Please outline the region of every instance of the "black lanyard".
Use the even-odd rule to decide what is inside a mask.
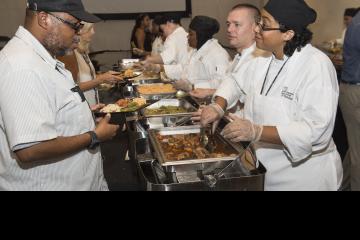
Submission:
[[[275,78],[271,84],[268,90],[265,95],[265,96],[269,96],[268,95],[275,83],[277,79],[287,63],[289,61],[290,57],[285,61],[285,62],[277,74]],[[268,68],[263,84],[262,89],[260,93],[262,95],[263,95],[265,88],[266,82],[271,66],[271,65],[273,61],[273,57]]]

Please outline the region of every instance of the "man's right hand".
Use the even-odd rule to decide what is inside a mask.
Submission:
[[[96,128],[95,132],[99,140],[102,142],[109,140],[110,140],[115,137],[119,128],[119,126],[110,124],[109,123],[111,116],[110,114],[107,114],[99,123]]]

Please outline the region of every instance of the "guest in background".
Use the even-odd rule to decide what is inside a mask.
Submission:
[[[133,54],[137,55],[142,57],[152,55],[159,55],[163,52],[164,48],[164,43],[166,39],[163,34],[163,33],[160,28],[160,27],[162,16],[157,15],[152,21],[151,33],[152,35],[152,51],[150,52],[137,48],[133,48]]]
[[[340,105],[347,130],[349,146],[349,150],[344,160],[344,178],[343,189],[345,190],[360,191],[360,130],[359,126],[360,124],[360,113],[359,109],[360,103],[360,12],[354,18],[348,29],[344,44],[344,64],[342,70],[342,82],[340,86]]]
[[[110,71],[106,73],[97,75],[94,67],[89,57],[90,47],[91,40],[95,33],[94,24],[90,23],[84,23],[84,26],[80,34],[80,42],[78,47],[73,54],[57,58],[64,63],[66,67],[72,74],[75,81],[79,85],[80,89],[84,92],[86,99],[91,106],[94,105],[99,104],[99,100],[97,88],[100,84],[106,83],[109,84],[113,84],[122,79],[121,77],[114,75],[117,72]]]
[[[148,14],[141,14],[137,17],[135,25],[132,31],[130,45],[131,43],[131,49],[136,48],[146,52],[151,52],[152,50],[152,37],[150,31],[151,22],[150,18]],[[133,58],[139,58],[144,57],[133,52],[132,57]]]
[[[338,39],[335,40],[335,43],[342,46],[344,43],[345,36],[348,28],[352,21],[353,17],[355,17],[355,16],[359,10],[360,9],[354,8],[349,8],[345,10],[344,15],[344,23],[345,29],[343,31],[342,37]]]

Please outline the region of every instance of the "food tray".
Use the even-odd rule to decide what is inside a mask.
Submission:
[[[140,86],[137,86],[134,86],[135,90],[136,91],[138,96],[143,98],[147,100],[160,100],[166,98],[166,99],[173,98],[176,96],[176,92],[178,91],[174,90],[173,92],[160,93],[156,93],[148,94],[139,93],[139,90],[138,90]],[[155,84],[148,84],[140,85],[143,86],[151,86],[166,85],[162,83],[157,83]]]
[[[141,110],[142,115],[148,118],[166,117],[171,116],[179,117],[186,116],[191,116],[193,112],[197,112],[197,109],[187,101],[184,99],[162,99],[156,103],[146,108]],[[184,113],[162,114],[150,115],[146,114],[146,109],[156,109],[161,107],[163,106],[168,106],[181,107],[183,108],[188,112]]]
[[[225,139],[217,132],[215,136],[218,142],[216,143],[224,144],[225,147],[230,148],[236,153],[236,156],[224,157],[220,158],[198,159],[194,159],[175,161],[168,160],[160,142],[157,137],[157,133],[166,136],[183,134],[185,135],[192,134],[196,134],[200,133],[200,126],[188,126],[184,127],[179,127],[156,129],[149,129],[149,137],[157,158],[160,164],[164,167],[175,166],[179,166],[199,164],[209,163],[223,161],[233,161],[235,160],[244,153],[244,149],[242,146],[233,144],[229,141]]]

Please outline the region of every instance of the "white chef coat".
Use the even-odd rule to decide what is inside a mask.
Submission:
[[[228,81],[221,86],[215,95],[225,98],[230,105],[240,99],[245,102],[245,118],[265,126],[276,126],[280,137],[285,147],[281,147],[265,143],[255,143],[257,158],[264,164],[268,171],[266,175],[265,190],[338,190],[342,180],[342,167],[341,160],[334,143],[332,137],[337,109],[339,91],[336,72],[329,58],[320,51],[309,44],[299,52],[295,52],[284,67],[267,96],[265,95],[278,72],[270,69],[268,77],[269,84],[264,93],[260,94],[268,68],[274,57],[258,57],[246,64],[233,76],[237,83]],[[279,62],[272,65],[279,71],[283,63]]]
[[[198,50],[194,50],[191,54],[191,56],[187,64],[165,66],[165,71],[168,77],[175,80],[185,79],[194,85],[195,88],[216,89],[221,83],[222,79],[226,73],[230,62],[230,57],[226,50],[220,45],[216,39],[210,39]]]
[[[227,74],[233,74],[239,71],[240,67],[244,65],[246,63],[253,59],[256,55],[255,51],[257,50],[256,45],[256,43],[255,43],[250,47],[248,48],[243,50],[242,52],[235,55],[234,59],[231,64],[227,71]]]
[[[255,41],[250,47],[245,49],[240,53],[236,54],[230,66],[227,70],[226,75],[227,76],[223,77],[223,81],[231,81],[230,85],[237,82],[234,80],[233,75],[237,74],[238,72],[241,68],[243,66],[256,57],[265,53],[261,50],[257,49]],[[234,112],[238,116],[243,117],[244,114],[241,106],[237,106],[235,110],[234,106],[238,103],[236,102],[232,105],[228,107],[232,109],[237,111]]]
[[[168,36],[164,44],[164,49],[162,53],[160,54],[165,65],[179,64],[183,64],[187,62],[189,58],[189,49],[188,42],[187,38],[188,34],[184,29],[183,27],[178,27],[173,33]]]
[[[157,55],[161,54],[164,50],[164,42],[161,36],[157,37],[156,37],[152,45],[152,51],[151,55]]]
[[[64,64],[54,59],[34,36],[21,26],[15,36],[0,53],[0,190],[20,190],[30,191],[59,190],[107,190],[107,185],[104,178],[101,154],[99,149],[92,151],[86,149],[65,157],[59,157],[46,164],[34,164],[23,167],[19,162],[14,151],[31,145],[61,137],[70,137],[79,135],[95,129],[95,123],[87,102],[82,100],[79,94],[71,90],[76,86],[70,72],[66,70]]]
[[[95,79],[96,79],[96,72],[94,67],[90,60],[89,56],[87,55],[84,56],[81,54],[76,50],[74,50],[78,65],[79,72],[78,70],[78,79],[80,83],[91,81]],[[95,105],[99,103],[99,97],[97,88],[95,88],[84,92],[85,97],[89,104],[91,106]],[[85,57],[89,58],[86,62]]]

